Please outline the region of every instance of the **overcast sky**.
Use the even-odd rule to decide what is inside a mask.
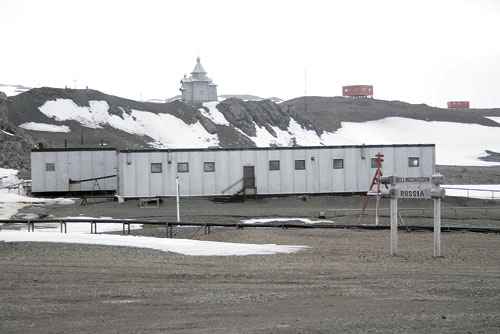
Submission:
[[[248,94],[286,98],[308,95],[334,96],[341,94],[341,86],[348,84],[373,84],[376,98],[444,106],[447,100],[471,100],[471,107],[500,107],[500,0],[361,0],[297,1],[255,0],[249,1],[227,0],[138,1],[68,0],[0,0],[0,83],[62,87],[66,86],[89,87],[109,93],[139,99],[171,97],[179,93],[179,80],[193,69],[196,56],[200,56],[208,75],[218,84],[219,94]]]

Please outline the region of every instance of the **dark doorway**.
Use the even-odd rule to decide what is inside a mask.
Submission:
[[[254,166],[244,166],[243,169],[243,186],[245,189],[250,188],[255,188],[255,173]]]

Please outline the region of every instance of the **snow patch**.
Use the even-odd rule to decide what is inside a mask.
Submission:
[[[9,191],[8,189],[0,189],[0,203],[11,203],[34,204],[59,205],[71,205],[75,203],[73,199],[65,198],[39,198],[31,197],[17,193],[17,190],[13,190]]]
[[[215,101],[211,102],[206,102],[202,105],[208,109],[203,108],[199,108],[200,113],[204,116],[210,119],[214,124],[223,125],[229,126],[230,124],[225,117],[222,112],[219,111],[216,106],[217,106],[219,102]]]
[[[491,120],[495,122],[500,124],[500,117],[486,117],[486,118]]]
[[[243,220],[241,220],[241,223],[246,224],[259,224],[275,222],[297,222],[297,221],[305,224],[309,224],[330,223],[334,223],[333,221],[329,220],[312,220],[308,218],[285,218],[281,217],[279,218],[255,218]]]
[[[217,134],[209,134],[199,121],[193,124],[187,124],[179,118],[169,114],[157,114],[149,112],[136,110],[132,110],[131,118],[135,118],[136,126],[135,133],[149,136],[155,140],[155,146],[159,148],[171,148],[175,147],[190,148],[194,148],[214,146],[218,146],[219,142]]]
[[[36,204],[55,205],[55,204],[62,205],[70,205],[75,203],[74,200],[67,198],[56,198],[52,199],[40,198],[35,198],[23,195],[23,188],[15,189],[9,189],[5,187],[18,184],[21,182],[17,176],[18,171],[13,169],[0,168],[0,219],[7,219],[16,214],[18,210],[25,206],[36,203]]]
[[[209,134],[199,121],[193,124],[187,124],[182,120],[172,115],[164,113],[158,114],[151,112],[132,109],[129,115],[122,107],[122,117],[109,113],[109,104],[105,101],[89,101],[89,107],[76,105],[75,102],[69,99],[57,99],[53,101],[47,101],[38,109],[47,116],[59,121],[74,120],[89,128],[101,128],[106,125],[133,134],[150,137],[154,140],[153,145],[158,148],[168,148],[177,147],[190,148],[216,146],[220,143],[217,134]]]
[[[242,130],[238,129],[237,130],[249,138],[259,147],[267,147],[272,145],[277,146],[291,146],[295,144],[301,146],[319,146],[323,145],[321,138],[317,134],[314,130],[309,130],[301,126],[295,119],[291,118],[287,130],[283,130],[276,126],[270,127],[276,132],[276,136],[270,133],[265,127],[261,127],[254,122],[254,124],[256,131],[256,136],[247,136]]]
[[[89,101],[89,106],[78,106],[72,99],[57,99],[55,100],[46,101],[39,109],[45,115],[58,121],[75,120],[82,124],[83,126],[96,129],[98,128],[102,128],[102,125],[106,124],[110,115],[108,114],[109,106],[106,101],[95,101],[93,100]]]
[[[496,165],[500,163],[482,161],[477,158],[485,155],[485,150],[500,151],[500,127],[491,127],[474,124],[434,121],[425,121],[399,117],[390,117],[379,120],[360,123],[350,122],[342,122],[342,126],[334,133],[325,133],[321,136],[324,145],[348,145],[364,143],[377,144],[436,144],[436,163],[444,165],[466,165],[479,166]]]
[[[0,84],[0,92],[4,92],[7,96],[14,96],[22,93],[29,90],[31,88],[20,85],[16,85]]]
[[[66,133],[70,132],[70,128],[68,126],[64,125],[56,125],[44,123],[28,122],[20,125],[18,126],[20,127],[27,130],[37,131],[50,132],[59,132]]]
[[[459,197],[465,197],[481,199],[493,199],[500,200],[500,184],[482,184],[480,185],[476,184],[471,185],[442,185],[443,188],[455,188],[453,189],[445,189],[446,193],[446,196]]]
[[[14,134],[4,130],[0,130],[1,132],[7,135],[12,136],[16,136]]]
[[[500,127],[492,127],[474,124],[434,121],[425,121],[399,117],[390,117],[379,120],[364,122],[342,122],[340,128],[335,132],[323,132],[320,137],[314,130],[309,130],[303,127],[291,117],[288,128],[285,132],[277,127],[272,127],[277,136],[272,135],[265,127],[260,127],[254,123],[256,130],[256,136],[248,136],[240,129],[235,129],[249,138],[259,147],[267,147],[272,145],[283,146],[291,146],[294,141],[297,145],[304,146],[338,145],[385,144],[436,144],[436,163],[444,165],[463,165],[480,166],[499,165],[500,163],[483,161],[478,158],[486,156],[486,150],[500,152]],[[487,117],[491,119],[500,123],[500,117]]]
[[[307,246],[294,246],[270,244],[246,244],[222,242],[160,238],[137,236],[129,236],[98,234],[91,234],[69,233],[65,234],[59,233],[30,232],[18,231],[9,231],[3,230],[0,234],[0,241],[11,242],[34,242],[67,243],[95,245],[120,246],[142,248],[147,248],[186,255],[201,256],[220,256],[267,255],[285,253],[293,253],[308,248]]]

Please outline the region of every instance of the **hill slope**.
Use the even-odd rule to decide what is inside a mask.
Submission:
[[[437,143],[437,162],[443,164],[472,165],[483,163],[478,159],[490,160],[489,164],[499,161],[500,141],[500,109],[474,110],[450,110],[395,101],[386,101],[370,99],[351,99],[340,97],[301,97],[277,104],[269,100],[245,101],[235,98],[229,98],[221,102],[209,102],[198,108],[187,105],[180,101],[165,103],[140,102],[105,94],[99,91],[49,88],[37,88],[0,100],[0,127],[8,133],[2,136],[17,145],[8,151],[19,152],[19,159],[3,153],[0,159],[0,167],[27,169],[26,165],[29,148],[36,143],[54,147],[107,145],[122,148],[154,147],[158,148],[219,146],[226,147],[313,145],[379,144],[402,143]]]

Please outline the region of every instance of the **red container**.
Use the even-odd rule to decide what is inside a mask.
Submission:
[[[469,109],[470,105],[469,101],[450,101],[448,102],[447,103],[447,107],[450,109]]]
[[[348,97],[373,97],[373,86],[371,85],[353,85],[349,86],[343,86],[342,89],[343,96]]]

